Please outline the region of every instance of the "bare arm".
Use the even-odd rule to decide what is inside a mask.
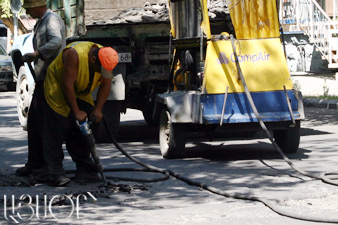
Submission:
[[[95,122],[97,122],[101,121],[103,117],[102,112],[102,108],[107,99],[110,92],[111,86],[111,79],[101,77],[101,84],[98,91],[96,103],[94,110],[92,113],[92,117],[96,118],[95,119]]]
[[[65,100],[71,109],[74,115],[75,119],[79,121],[83,121],[86,119],[87,115],[85,112],[80,110],[77,103],[76,98],[75,90],[74,89],[74,85],[77,78],[79,62],[78,55],[76,51],[74,49],[70,48],[71,49],[65,49],[63,52],[63,60],[64,66],[63,83],[62,88]]]

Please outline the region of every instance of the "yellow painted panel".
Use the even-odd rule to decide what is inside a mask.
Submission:
[[[207,4],[207,0],[201,0],[200,3],[201,1],[202,14],[202,18],[203,18],[201,26],[203,29],[204,33],[205,33],[207,38],[210,39],[211,37],[210,23],[209,20]]]
[[[234,26],[237,40],[238,39],[269,38],[274,37],[280,37],[279,29],[279,25],[277,9],[275,0],[245,0],[247,1],[239,0],[228,0],[228,6],[230,10],[230,15]]]
[[[290,75],[282,49],[281,43],[279,38],[270,38],[268,39],[240,40],[235,40],[236,51],[239,59],[239,63],[247,84],[250,91],[257,92],[266,91],[283,90],[283,85],[288,90],[292,89],[292,83]],[[226,87],[229,86],[229,93],[236,92],[244,92],[244,88],[238,74],[231,42],[230,40],[222,40],[218,41],[209,41],[207,47],[204,77],[204,86],[207,93],[214,94],[221,93],[225,93]]]
[[[176,37],[174,24],[173,23],[173,18],[171,6],[170,0],[168,0],[169,9],[168,12],[169,10],[169,15],[170,23],[171,27],[170,32],[174,39]]]

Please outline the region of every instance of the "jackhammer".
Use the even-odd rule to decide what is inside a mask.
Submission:
[[[89,146],[91,156],[95,164],[95,172],[99,172],[104,183],[104,185],[107,185],[107,181],[104,175],[103,170],[103,166],[101,162],[98,154],[96,150],[95,139],[92,131],[91,128],[90,128],[93,122],[91,121],[88,122],[88,119],[87,119],[82,122],[80,122],[77,120],[76,119],[76,123],[84,137],[85,137],[84,140],[87,146]]]

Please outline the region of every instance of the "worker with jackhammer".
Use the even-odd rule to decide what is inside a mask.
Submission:
[[[64,156],[62,145],[65,140],[67,150],[76,164],[75,180],[87,182],[97,182],[102,180],[98,175],[95,169],[95,164],[90,157],[90,146],[86,146],[85,136],[81,132],[77,124],[85,123],[90,120],[98,123],[103,119],[102,108],[110,92],[113,75],[112,71],[118,63],[118,54],[112,47],[103,47],[92,42],[75,42],[69,44],[65,48],[49,66],[44,84],[44,88],[45,98],[43,123],[44,127],[43,140],[44,154],[48,169],[48,184],[52,186],[63,186],[67,184],[71,181],[65,174],[62,164]],[[97,87],[99,88],[95,105],[91,94]]]
[[[43,115],[42,106],[42,102],[44,101],[43,82],[49,65],[56,57],[66,45],[65,26],[62,18],[46,7],[46,0],[25,0],[23,6],[26,10],[26,13],[38,20],[34,27],[33,44],[34,52],[27,53],[22,57],[24,61],[30,64],[33,60],[34,64],[34,71],[30,71],[35,75],[35,88],[28,115],[27,123],[28,139],[28,161],[25,166],[16,170],[16,174],[20,176],[27,176],[33,174],[37,175],[46,174],[45,162],[43,154],[42,139],[43,128],[42,126],[41,119]]]

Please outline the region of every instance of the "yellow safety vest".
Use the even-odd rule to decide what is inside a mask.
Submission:
[[[90,84],[89,66],[88,61],[88,55],[89,51],[93,45],[97,45],[98,47],[102,47],[101,45],[91,42],[74,42],[67,45],[65,49],[70,48],[75,49],[78,55],[79,61],[79,66],[78,71],[77,78],[74,84],[75,93],[78,98],[85,101],[94,106],[94,102],[91,94],[100,84],[101,74],[96,72],[92,83],[90,88],[88,87]],[[62,56],[63,50],[51,64],[48,68],[46,77],[44,83],[44,91],[46,100],[50,107],[56,112],[64,117],[68,117],[71,110],[66,101],[64,97],[62,89],[63,81],[64,66],[62,60]]]

